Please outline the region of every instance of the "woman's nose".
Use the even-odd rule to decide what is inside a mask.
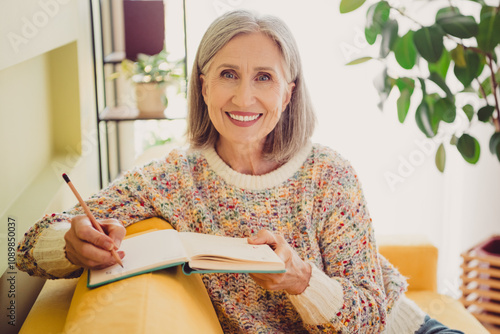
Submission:
[[[242,81],[241,80],[236,88],[233,98],[233,103],[238,106],[243,108],[251,106],[254,102],[254,98],[255,98],[253,89],[252,84],[243,80]]]

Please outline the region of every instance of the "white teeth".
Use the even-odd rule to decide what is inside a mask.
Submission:
[[[248,116],[232,115],[234,114],[228,113],[231,118],[236,120],[246,122],[255,120],[261,115]]]

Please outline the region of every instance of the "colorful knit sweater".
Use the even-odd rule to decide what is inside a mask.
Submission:
[[[165,159],[128,172],[108,187],[90,198],[87,202],[96,218],[117,218],[126,226],[149,217],[159,216],[171,223],[176,230],[247,238],[263,228],[282,235],[303,260],[308,261],[313,269],[308,288],[301,295],[289,295],[283,291],[268,291],[259,286],[247,274],[204,274],[202,278],[225,333],[300,333],[305,332],[356,333],[380,333],[385,327],[388,333],[413,333],[423,321],[423,314],[404,297],[405,279],[377,252],[371,221],[357,176],[350,164],[335,152],[322,146],[308,144],[292,159],[275,171],[261,176],[242,175],[233,170],[222,161],[214,149],[188,152],[174,150]],[[17,266],[30,274],[52,278],[79,276],[82,270],[71,264],[64,256],[64,233],[68,230],[71,217],[82,212],[81,207],[77,206],[70,211],[45,216],[26,233],[18,248]]]

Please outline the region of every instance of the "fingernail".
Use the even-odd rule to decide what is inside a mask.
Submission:
[[[105,248],[110,251],[114,249],[114,244],[110,242],[106,242],[105,244]]]

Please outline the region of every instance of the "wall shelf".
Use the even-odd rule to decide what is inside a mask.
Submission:
[[[168,116],[168,110],[158,113],[141,113],[138,109],[134,107],[124,106],[109,106],[104,109],[99,115],[99,119],[102,121],[113,121],[117,122],[122,121],[149,120],[171,120],[182,119],[185,117],[179,117],[177,118]]]
[[[97,136],[99,152],[99,164],[100,186],[104,187],[116,176],[122,172],[120,152],[120,124],[124,122],[130,122],[150,120],[159,120],[166,121],[186,118],[178,116],[178,109],[175,117],[173,111],[168,109],[157,113],[141,113],[135,106],[121,105],[118,97],[128,96],[132,93],[126,93],[122,91],[123,87],[114,80],[109,80],[105,78],[111,73],[116,72],[121,63],[126,57],[126,52],[119,50],[117,39],[122,31],[118,31],[121,27],[113,22],[123,16],[123,12],[117,1],[91,1],[93,14],[91,17],[94,59],[95,63],[94,70],[96,81]],[[183,1],[180,15],[182,15],[183,21],[182,32],[186,35],[185,22],[186,18],[185,7],[185,1]],[[186,37],[184,40],[184,52],[185,82],[187,83]]]
[[[105,56],[103,62],[106,64],[120,64],[125,58],[125,52],[123,51],[115,51]]]

